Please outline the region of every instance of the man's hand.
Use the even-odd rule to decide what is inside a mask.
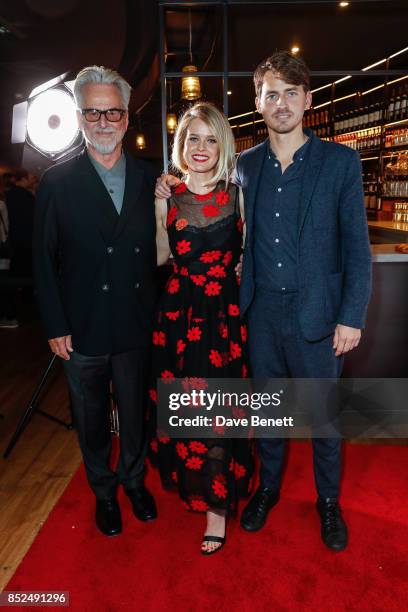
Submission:
[[[360,341],[361,337],[361,330],[343,325],[342,324],[338,324],[335,329],[333,341],[333,349],[337,350],[334,355],[339,356],[342,354],[350,351],[357,347]]]
[[[157,178],[156,183],[155,194],[156,198],[161,199],[167,199],[171,197],[171,187],[175,187],[183,181],[174,176],[169,174],[163,174]]]
[[[72,338],[71,334],[66,336],[58,337],[57,338],[49,339],[48,342],[52,352],[58,356],[65,360],[70,360],[69,353],[73,351],[72,344]]]

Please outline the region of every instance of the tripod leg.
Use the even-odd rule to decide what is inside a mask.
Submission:
[[[41,379],[22,417],[19,422],[17,427],[5,451],[3,457],[7,459],[25,428],[36,408],[36,402],[39,396],[49,374],[56,360],[56,356],[54,353],[46,369],[43,374]]]

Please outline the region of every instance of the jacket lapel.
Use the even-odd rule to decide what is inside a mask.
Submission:
[[[322,141],[314,135],[311,135],[310,150],[307,159],[302,180],[300,205],[298,227],[298,239],[299,239],[312,198],[320,172],[322,166],[324,155],[324,149]]]
[[[113,239],[117,239],[123,230],[127,225],[131,216],[136,210],[136,202],[142,187],[144,172],[134,161],[130,156],[126,154],[126,173],[125,188],[122,208],[114,233]]]
[[[78,158],[80,181],[81,179],[81,189],[84,193],[87,208],[92,212],[92,216],[95,218],[97,226],[106,244],[110,243],[117,224],[119,216],[111,199],[103,183],[88,156],[88,154],[85,149]]]

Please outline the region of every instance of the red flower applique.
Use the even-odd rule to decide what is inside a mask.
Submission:
[[[238,479],[243,477],[246,475],[246,471],[245,467],[237,463],[235,463],[234,470],[234,474],[236,479]]]
[[[157,346],[165,346],[166,344],[166,336],[165,332],[159,331],[160,332],[154,331],[153,334],[153,344]]]
[[[205,217],[215,217],[220,215],[220,211],[219,207],[215,206],[212,204],[208,204],[203,207],[202,212]]]
[[[219,326],[219,330],[221,337],[225,339],[228,338],[228,328],[226,324],[222,323]]]
[[[185,344],[182,339],[179,339],[177,342],[177,354],[183,353],[186,346],[186,342]]]
[[[208,276],[218,278],[224,278],[226,277],[226,273],[224,267],[220,265],[214,265],[216,266],[211,266],[207,273]]]
[[[203,454],[207,452],[208,448],[202,442],[196,441],[191,441],[189,444],[190,450],[198,454]]]
[[[192,377],[189,379],[190,387],[191,385],[191,390],[202,390],[207,389],[208,385],[207,381],[203,378],[196,377]]]
[[[241,331],[241,338],[244,343],[247,341],[247,329],[246,325],[241,325],[240,329]]]
[[[176,249],[179,255],[182,255],[190,251],[191,249],[191,243],[190,241],[182,240],[178,242],[176,246]]]
[[[175,226],[178,231],[180,231],[185,228],[188,224],[188,223],[187,219],[183,218],[182,218],[178,220],[177,219]]]
[[[199,286],[203,286],[204,285],[206,281],[206,277],[203,275],[190,275],[191,280],[197,285]]]
[[[181,267],[180,271],[180,275],[184,276],[188,276],[188,269],[184,266],[182,267]]]
[[[159,432],[158,430],[157,434],[158,440],[161,444],[166,444],[170,442],[170,437],[163,432]]]
[[[210,281],[205,287],[205,294],[209,296],[219,295],[222,288],[222,287],[219,283],[215,281]]]
[[[178,482],[178,478],[177,473],[178,472],[174,471],[171,474],[171,476],[172,480],[176,483]]]
[[[181,182],[181,183],[177,185],[174,189],[174,193],[179,194],[183,193],[187,190],[187,186],[185,182]]]
[[[151,439],[150,445],[151,449],[156,453],[158,452],[158,443],[157,439],[153,439],[152,441]]]
[[[178,267],[176,263],[174,261],[173,264],[173,270],[176,274],[178,271]]]
[[[244,363],[242,366],[242,378],[247,378],[248,374],[248,370],[246,365]]]
[[[222,252],[218,250],[214,250],[212,251],[207,251],[203,253],[200,257],[200,261],[204,263],[212,263],[219,260],[222,256]]]
[[[189,341],[199,341],[202,333],[198,326],[197,328],[197,326],[190,328],[187,332],[187,337]]]
[[[234,304],[229,304],[228,307],[228,314],[231,316],[238,316],[240,313],[238,305]]]
[[[161,373],[161,377],[164,383],[171,383],[175,378],[174,374],[170,371],[169,370],[165,370]]]
[[[193,497],[190,499],[190,503],[192,510],[200,512],[204,512],[208,510],[209,507],[207,503],[202,499],[198,498],[193,498]]]
[[[187,458],[188,454],[188,449],[186,445],[182,442],[177,442],[176,445],[176,451],[179,456],[182,460],[185,460]]]
[[[177,215],[177,207],[173,205],[170,208],[167,215],[167,226],[171,226],[174,221]]]
[[[152,401],[156,403],[157,403],[157,393],[156,389],[150,389],[149,392],[149,396]]]
[[[238,343],[235,343],[231,341],[230,344],[230,350],[231,356],[234,360],[235,359],[242,356],[242,350]]]
[[[224,256],[223,258],[223,262],[225,266],[228,266],[231,261],[233,257],[232,251],[227,251]]]
[[[215,350],[216,349],[211,349],[209,356],[210,361],[214,367],[222,367],[222,359],[220,354],[219,351]]]
[[[224,484],[225,480],[225,478],[221,475],[215,477],[213,481],[212,488],[216,496],[225,499],[227,496],[227,489]]]
[[[169,320],[175,321],[179,316],[180,312],[179,310],[175,311],[171,311],[165,312],[165,314]]]
[[[215,200],[217,205],[223,206],[227,204],[229,200],[229,196],[228,193],[223,190],[220,190],[216,195],[216,196]]]
[[[171,294],[174,294],[178,292],[180,287],[180,284],[179,279],[175,278],[173,278],[169,280],[167,287],[167,292]]]
[[[197,470],[201,469],[202,466],[204,462],[201,458],[193,456],[189,458],[186,462],[186,467],[190,469]]]
[[[206,194],[195,194],[194,197],[195,200],[200,202],[204,202],[212,199],[213,195],[213,192],[210,192]]]

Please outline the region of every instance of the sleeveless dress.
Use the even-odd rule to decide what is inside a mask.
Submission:
[[[183,182],[174,191],[168,203],[167,227],[170,247],[174,258],[173,273],[168,280],[159,304],[153,335],[153,380],[179,378],[191,382],[197,389],[201,378],[244,378],[248,375],[245,360],[247,334],[246,327],[240,320],[238,279],[235,270],[241,253],[242,235],[242,221],[239,214],[238,188],[232,184],[227,187],[221,180],[211,192],[204,195],[193,194]],[[194,511],[205,511],[209,508],[235,510],[238,498],[250,494],[253,466],[253,449],[249,439],[171,439],[159,431],[150,444],[150,459],[159,468],[162,484],[166,489],[176,487],[185,507]],[[150,399],[157,404],[157,390],[150,388]]]

